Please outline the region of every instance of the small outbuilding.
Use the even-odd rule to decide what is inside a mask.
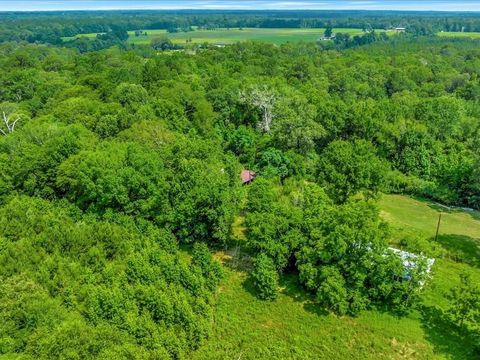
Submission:
[[[250,170],[245,169],[241,171],[241,176],[242,184],[248,184],[252,182],[254,180],[257,175],[256,173]]]
[[[391,247],[389,249],[402,260],[404,270],[403,279],[408,281],[411,280],[411,273],[417,269],[420,261],[425,261],[426,268],[422,271],[428,275],[429,274],[434,263],[436,259],[428,258],[424,257],[424,256],[411,253],[398,249]],[[423,285],[423,282],[420,284]]]

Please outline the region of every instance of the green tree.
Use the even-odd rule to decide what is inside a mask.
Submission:
[[[199,267],[203,276],[207,282],[207,286],[211,291],[215,291],[221,279],[222,275],[222,269],[217,261],[214,260],[206,244],[204,243],[195,243],[194,246],[192,256],[192,264]]]
[[[311,104],[307,103],[306,99],[296,94],[287,94],[279,99],[275,104],[274,111],[274,120],[272,123],[272,135],[279,148],[286,150],[292,149],[300,153],[304,154],[313,150],[317,141],[321,139],[326,135],[323,127],[314,120],[316,115],[315,107]]]
[[[299,231],[301,224],[302,213],[301,208],[292,205],[291,200],[287,198],[274,203],[264,212],[257,212],[249,213],[246,219],[247,233],[248,244],[256,251],[264,253],[274,262],[275,266],[278,270],[284,269],[292,259],[294,253],[302,242],[303,237]]]
[[[114,93],[114,99],[118,102],[124,107],[131,111],[136,111],[142,105],[146,104],[148,100],[148,93],[141,85],[133,84],[121,83],[116,89]]]
[[[462,100],[451,97],[442,96],[426,99],[417,106],[416,113],[416,118],[429,126],[430,133],[436,138],[440,140],[444,140],[449,137],[456,136],[460,130],[460,127],[464,117],[464,105]]]
[[[331,310],[340,315],[344,315],[347,313],[349,306],[348,299],[348,295],[344,278],[336,267],[330,266],[325,266],[320,269],[319,276],[319,284],[316,293],[316,298],[322,306],[329,310]]]
[[[273,262],[269,257],[264,254],[260,254],[255,258],[254,263],[254,269],[251,274],[252,279],[259,298],[265,300],[273,300],[277,297],[278,279],[278,274]]]
[[[95,135],[80,125],[72,125],[66,126],[48,121],[36,123],[31,122],[10,137],[6,137],[0,145],[0,150],[8,160],[3,163],[5,171],[2,175],[12,180],[11,184],[18,192],[50,198],[56,197],[55,180],[60,164],[69,157],[78,153],[82,150],[92,149],[97,141]]]
[[[430,177],[432,168],[433,146],[433,142],[431,137],[428,133],[428,129],[420,125],[409,127],[401,134],[394,156],[394,165],[405,174],[423,177],[427,179]]]
[[[347,203],[343,205],[328,206],[328,202],[322,201],[320,206],[322,210],[316,219],[311,214],[305,238],[296,254],[296,263],[299,273],[300,282],[310,291],[316,294],[320,306],[340,314],[350,314],[355,315],[373,305],[387,306],[399,311],[406,311],[416,302],[419,287],[425,280],[425,267],[420,263],[406,275],[401,258],[387,249],[387,228],[379,217],[378,212],[372,204],[360,201]]]
[[[201,241],[207,241],[223,243],[228,239],[236,210],[239,204],[237,199],[239,183],[238,174],[232,175],[233,167],[217,159],[184,159],[178,161],[174,170],[174,178],[172,182],[171,197],[174,211],[173,216],[174,231],[181,240],[186,242]]]
[[[280,150],[273,148],[269,148],[261,152],[258,161],[258,166],[260,166],[262,175],[266,177],[277,177],[281,179],[284,179],[291,175],[291,167],[290,160],[286,157],[285,153]]]
[[[163,51],[172,49],[174,46],[170,39],[166,37],[158,37],[153,39],[152,38],[151,44],[150,44],[152,48],[158,51]]]
[[[244,125],[240,125],[239,127],[234,130],[227,133],[228,139],[228,149],[235,153],[239,158],[242,162],[247,163],[253,162],[254,160],[256,149],[256,141],[257,135],[254,130]]]
[[[480,287],[473,280],[470,274],[462,273],[460,276],[460,284],[452,289],[449,298],[452,304],[448,312],[454,322],[461,327],[465,325],[469,327],[472,326],[478,326],[480,322]]]
[[[373,196],[379,192],[383,187],[388,167],[387,163],[376,155],[376,151],[372,144],[363,140],[358,140],[354,142],[342,141],[332,142],[321,154],[318,168],[319,182],[325,185],[329,193],[337,202],[342,203],[346,202],[348,198],[361,192],[368,196]]]
[[[168,196],[167,174],[163,163],[156,153],[140,145],[133,143],[111,143],[93,151],[86,151],[71,157],[59,167],[56,183],[59,192],[83,209],[102,214],[110,209],[115,211],[147,218],[161,223],[167,218],[170,211]]]
[[[478,158],[473,164],[466,176],[467,181],[462,181],[462,185],[460,186],[461,196],[463,200],[467,205],[472,207],[478,209],[480,208],[480,158]]]
[[[324,37],[329,38],[331,38],[333,34],[333,27],[331,23],[329,23],[326,28],[324,32]]]

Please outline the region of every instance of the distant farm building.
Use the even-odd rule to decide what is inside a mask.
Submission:
[[[394,28],[394,31],[398,33],[403,33],[407,30],[406,29],[405,27],[398,27]]]
[[[330,37],[326,36],[319,37],[321,38],[318,40],[322,41],[326,41],[333,40],[335,39],[335,34],[332,34]]]
[[[250,170],[248,170],[244,169],[243,171],[242,169],[241,176],[242,184],[248,184],[252,182],[255,178],[257,176],[256,173]]]

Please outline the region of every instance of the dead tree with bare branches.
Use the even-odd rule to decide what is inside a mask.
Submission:
[[[0,133],[6,136],[7,135],[13,133],[15,129],[15,126],[20,119],[20,118],[18,115],[14,120],[10,119],[10,115],[8,115],[4,112],[2,112],[4,125],[4,129],[3,130],[0,126]]]
[[[258,126],[262,130],[268,133],[271,129],[271,125],[274,117],[273,113],[273,109],[276,99],[275,94],[265,86],[261,87],[255,87],[247,91],[242,91],[240,94],[240,100],[250,106],[259,109],[262,117],[261,121]]]

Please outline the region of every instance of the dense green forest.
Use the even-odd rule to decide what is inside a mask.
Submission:
[[[100,13],[98,19],[74,13],[62,18],[50,13],[34,19],[27,15],[2,14],[0,58],[0,354],[6,358],[137,359],[186,358],[209,339],[215,319],[215,301],[225,270],[211,252],[230,247],[233,241],[232,226],[238,218],[244,219],[247,266],[256,296],[271,302],[278,296],[280,278],[292,273],[321,312],[354,317],[368,310],[391,312],[401,318],[421,305],[422,286],[428,281],[426,257],[420,257],[406,275],[402,259],[389,249],[392,230],[381,217],[376,201],[381,193],[404,194],[430,199],[449,206],[480,210],[480,49],[476,40],[410,36],[384,37],[348,46],[305,43],[277,46],[253,41],[220,48],[206,47],[192,51],[164,51],[147,46],[118,46],[82,53],[76,48],[57,46],[59,37],[89,32],[108,32],[116,23],[119,39],[127,29],[191,25],[240,26],[288,26],[291,20],[250,14],[239,16],[226,13],[220,25],[216,14],[170,14],[160,21],[147,13],[136,16]],[[448,295],[447,322],[469,342],[468,355],[480,355],[480,289],[467,272]],[[400,246],[432,258],[441,254],[432,241],[405,239]],[[437,28],[477,22],[477,17],[431,17],[428,25]],[[389,17],[372,14],[367,21],[375,27],[402,23],[406,13]],[[365,24],[367,15],[353,14],[348,19],[332,16],[327,21],[345,27]],[[251,184],[242,185],[240,174],[243,168],[258,174]],[[314,15],[302,18],[303,26],[324,26]]]

